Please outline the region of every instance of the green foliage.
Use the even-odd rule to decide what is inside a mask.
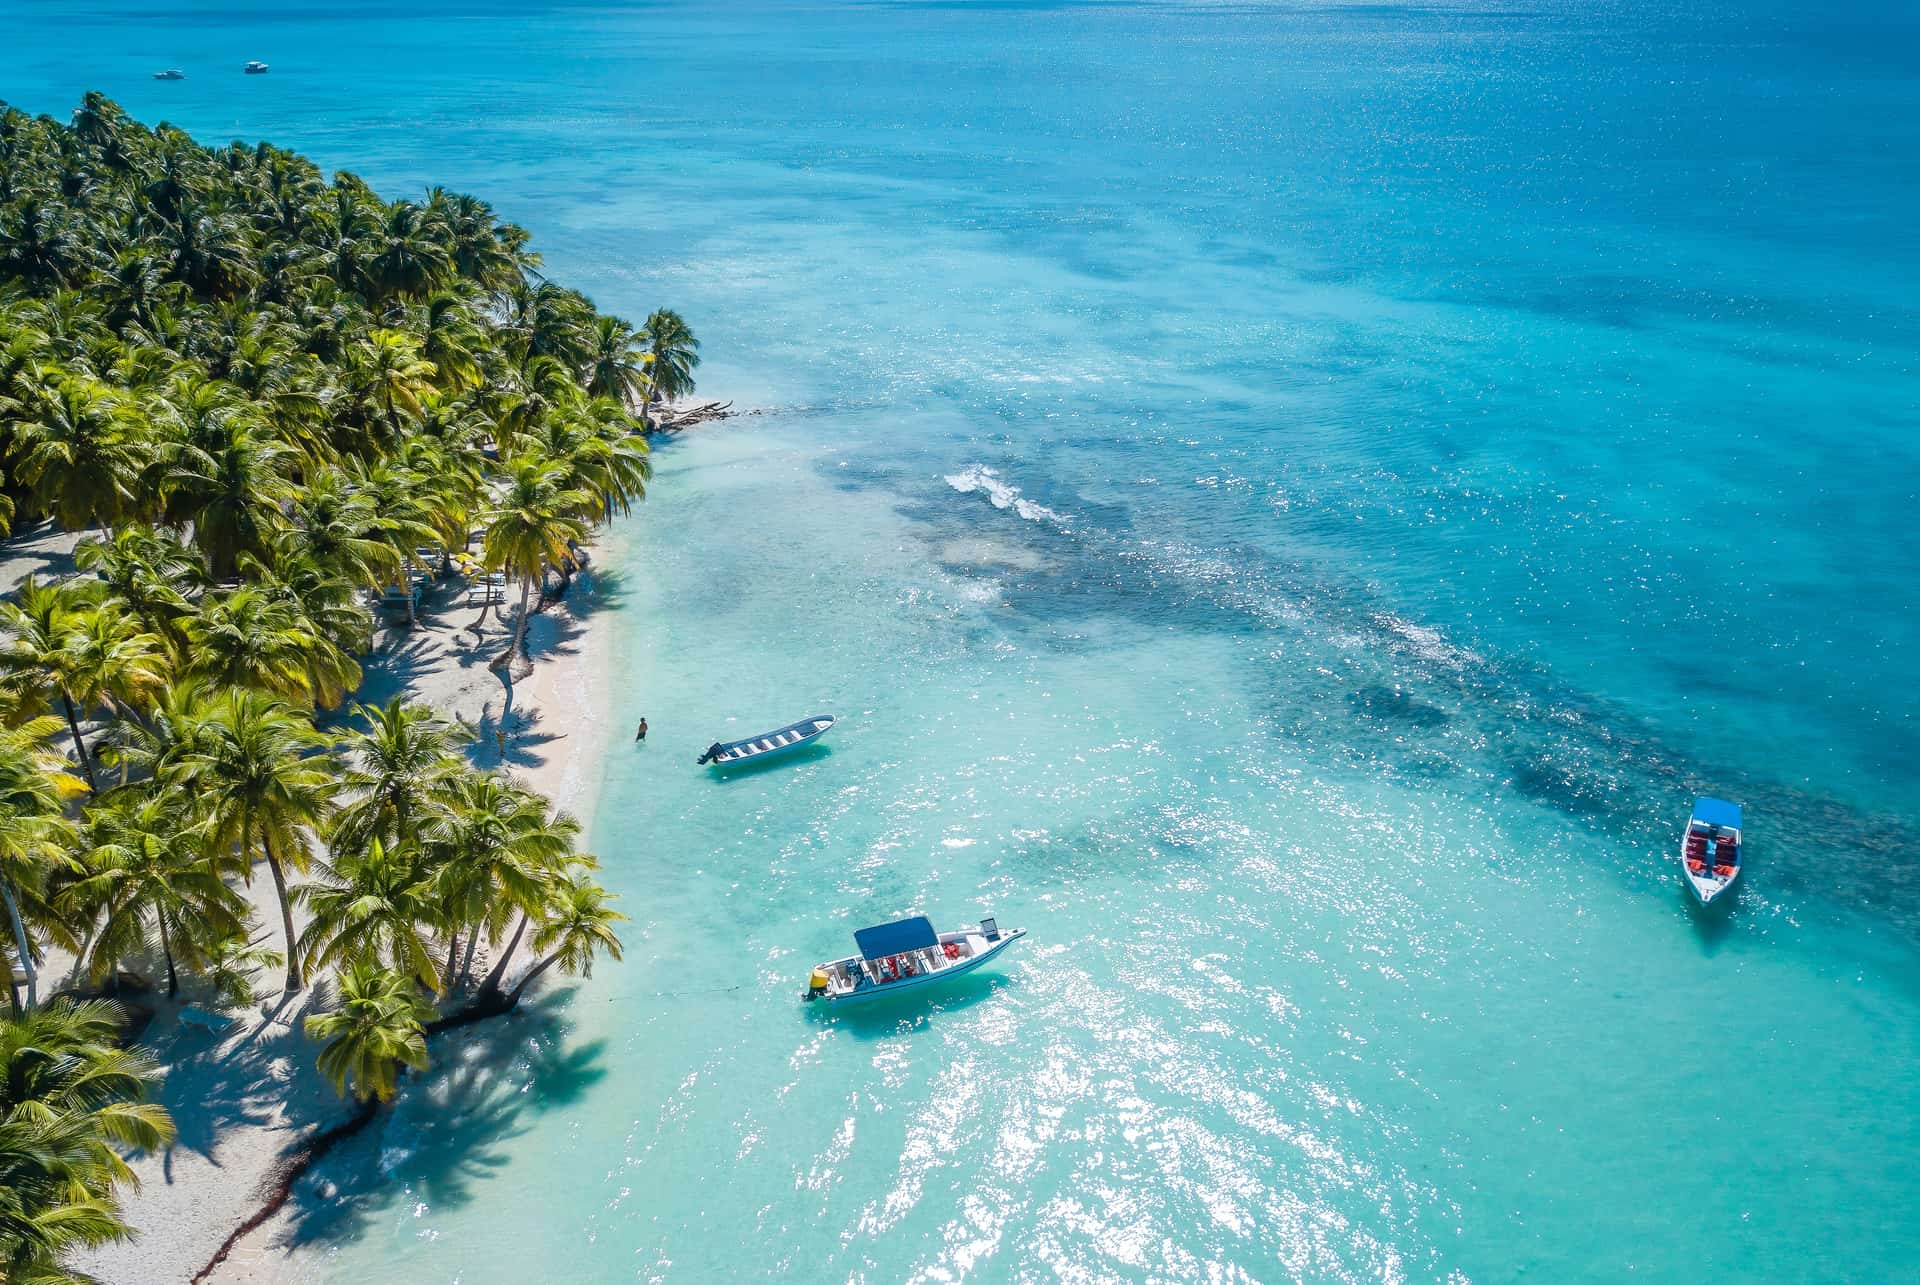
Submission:
[[[0,106],[0,533],[45,520],[86,534],[69,581],[26,584],[0,607],[0,962],[25,976],[0,1027],[0,1279],[63,1280],[62,1253],[126,1235],[113,1193],[131,1177],[121,1153],[166,1141],[166,1116],[144,1102],[153,1068],[115,1045],[114,1013],[99,1004],[38,1006],[38,965],[49,944],[73,952],[93,979],[164,962],[169,989],[244,1004],[260,973],[284,963],[289,991],[322,969],[337,980],[338,1005],[307,1020],[327,1076],[364,1099],[392,1096],[402,1067],[425,1067],[433,997],[462,991],[484,942],[494,959],[482,995],[509,1005],[549,969],[577,976],[620,949],[613,912],[570,816],[460,756],[469,733],[404,700],[353,710],[354,731],[325,736],[313,719],[354,692],[373,631],[368,595],[477,542],[482,563],[521,582],[516,654],[535,590],[570,575],[593,526],[644,498],[651,475],[640,408],[690,391],[699,345],[678,315],[662,309],[637,329],[540,275],[526,235],[476,199],[432,188],[419,200],[386,201],[348,172],[325,177],[305,158],[267,144],[205,148],[175,128],[141,126],[104,97],[89,94],[68,125]],[[281,920],[276,933],[257,925],[239,888],[263,864],[274,880]],[[533,959],[506,993],[524,941]]]
[[[308,1035],[325,1042],[318,1063],[338,1092],[345,1094],[350,1087],[358,1098],[392,1099],[401,1066],[422,1070],[429,1064],[423,1027],[433,1011],[409,977],[362,960],[349,966],[339,977],[339,1004],[333,1011],[308,1017],[304,1025]]]
[[[77,1279],[59,1269],[60,1256],[70,1251],[130,1237],[131,1231],[121,1219],[115,1190],[134,1181],[122,1152],[155,1148],[172,1140],[173,1127],[164,1110],[145,1101],[157,1078],[156,1067],[143,1055],[117,1048],[120,1014],[111,1004],[59,1002],[16,1019],[0,1019],[0,1279],[50,1281]]]

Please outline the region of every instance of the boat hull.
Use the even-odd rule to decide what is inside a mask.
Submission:
[[[976,955],[933,972],[888,982],[867,985],[848,992],[808,995],[807,999],[836,1004],[861,1003],[884,997],[905,994],[942,983],[977,970],[994,959],[1011,944],[1025,935],[1025,929],[1010,929],[1001,933],[1000,938]]]
[[[752,766],[786,757],[797,751],[819,742],[838,721],[833,715],[822,715],[806,719],[760,736],[723,744],[719,756],[706,761],[708,766],[721,771]]]

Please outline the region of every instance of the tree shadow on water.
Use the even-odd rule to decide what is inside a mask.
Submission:
[[[369,1130],[335,1152],[298,1183],[283,1213],[289,1228],[275,1239],[279,1249],[356,1240],[379,1214],[401,1198],[440,1211],[466,1206],[509,1169],[511,1141],[530,1130],[540,1113],[574,1107],[605,1075],[605,1042],[569,1043],[560,1013],[572,991],[557,992],[506,1017],[443,1036],[430,1044],[435,1066],[426,1076],[404,1083],[399,1101]]]

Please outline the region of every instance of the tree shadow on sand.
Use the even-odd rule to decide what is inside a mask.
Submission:
[[[287,1228],[275,1238],[275,1248],[286,1249],[356,1239],[379,1213],[401,1198],[443,1211],[470,1203],[490,1181],[503,1175],[509,1162],[507,1143],[530,1129],[532,1116],[573,1107],[605,1074],[603,1041],[568,1043],[562,1014],[573,990],[552,993],[506,1017],[433,1040],[434,1067],[426,1076],[404,1083],[399,1101],[372,1129],[344,1144],[297,1183],[283,1213]]]

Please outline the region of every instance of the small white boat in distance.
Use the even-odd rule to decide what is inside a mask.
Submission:
[[[1000,930],[992,917],[983,918],[979,926],[938,934],[924,915],[859,930],[854,934],[861,953],[815,966],[804,999],[850,1002],[897,994],[957,977],[979,968],[1025,934],[1023,929]]]
[[[1736,805],[1718,799],[1700,798],[1695,805],[1683,839],[1681,862],[1683,878],[1697,902],[1704,907],[1731,888],[1738,877],[1741,866],[1741,809]]]
[[[837,722],[833,715],[818,715],[759,736],[733,742],[714,742],[698,759],[698,764],[729,768],[749,762],[774,758],[819,740]]]
[[[256,60],[247,62],[243,67],[243,73],[249,75],[266,74],[269,70],[269,64]]]
[[[184,80],[186,76],[183,70],[176,68],[169,68],[153,73],[153,78],[157,80],[172,81]]]

